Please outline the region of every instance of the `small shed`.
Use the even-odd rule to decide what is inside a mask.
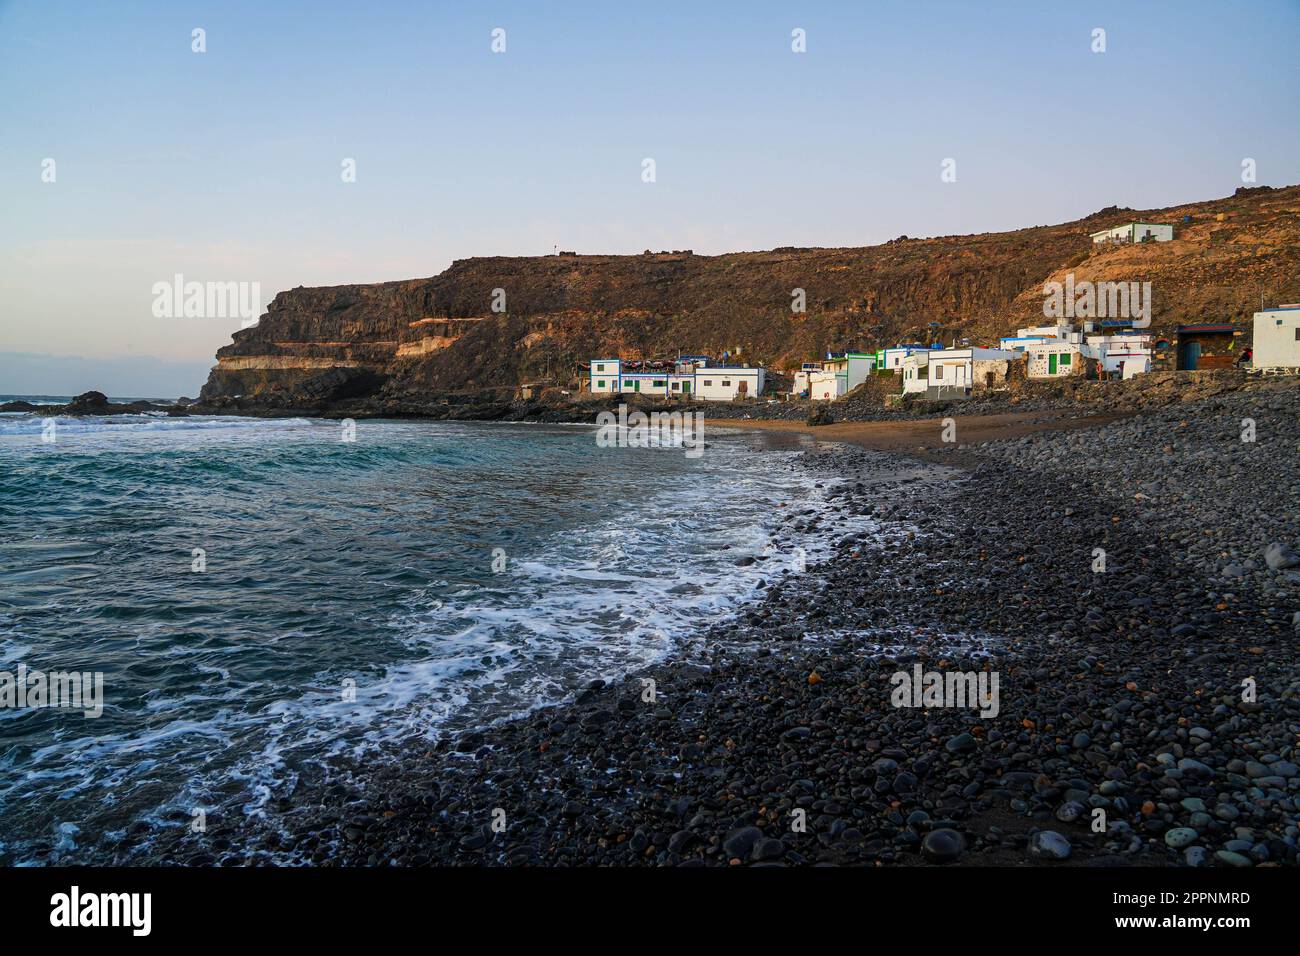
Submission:
[[[1206,323],[1177,327],[1176,366],[1178,370],[1199,370],[1232,368],[1236,361],[1235,340],[1241,333],[1228,323]]]

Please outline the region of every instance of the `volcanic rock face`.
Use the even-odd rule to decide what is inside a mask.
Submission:
[[[1042,318],[1043,284],[1073,272],[1076,280],[1152,282],[1154,330],[1161,334],[1188,321],[1234,321],[1247,331],[1262,291],[1268,299],[1300,300],[1300,187],[1256,188],[1223,199],[1160,210],[1106,209],[1078,222],[999,233],[920,240],[903,238],[878,246],[846,249],[795,248],[707,257],[684,252],[629,256],[573,255],[463,259],[433,278],[366,285],[295,289],[278,294],[257,326],[238,332],[221,351],[200,399],[207,405],[253,404],[262,407],[319,407],[341,399],[367,396],[378,407],[472,392],[483,398],[505,398],[522,381],[576,385],[579,365],[597,354],[622,357],[729,352],[740,360],[782,367],[815,358],[830,349],[961,338],[984,344]],[[1093,246],[1088,233],[1131,220],[1174,223],[1175,241],[1125,247]],[[803,290],[807,311],[793,311],[797,290]]]

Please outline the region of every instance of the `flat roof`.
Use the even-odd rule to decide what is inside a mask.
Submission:
[[[1179,326],[1177,330],[1177,334],[1191,334],[1225,332],[1235,332],[1236,330],[1234,326],[1230,324],[1197,324],[1186,326]]]

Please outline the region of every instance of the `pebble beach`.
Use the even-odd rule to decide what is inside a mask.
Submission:
[[[845,514],[871,516],[876,529],[840,537],[833,557],[803,568],[775,567],[763,596],[731,621],[686,644],[676,658],[608,682],[597,681],[570,701],[477,731],[408,746],[394,760],[356,768],[280,802],[277,819],[258,836],[232,833],[198,849],[177,843],[162,862],[247,864],[270,852],[321,865],[647,865],[1058,865],[1267,867],[1296,864],[1300,787],[1295,741],[1300,722],[1300,556],[1300,391],[1288,381],[1152,410],[1101,426],[965,445],[958,436],[945,455],[912,456],[826,442],[793,465],[820,473]],[[997,675],[1000,700],[995,717],[972,707],[898,707],[891,698],[895,677],[920,666],[926,671]],[[796,504],[784,520],[796,525],[834,520],[801,514]]]

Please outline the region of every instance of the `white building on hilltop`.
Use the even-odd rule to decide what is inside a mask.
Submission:
[[[1150,241],[1162,242],[1174,239],[1174,229],[1172,225],[1131,222],[1123,225],[1096,232],[1090,234],[1094,244],[1109,243],[1136,243]]]

